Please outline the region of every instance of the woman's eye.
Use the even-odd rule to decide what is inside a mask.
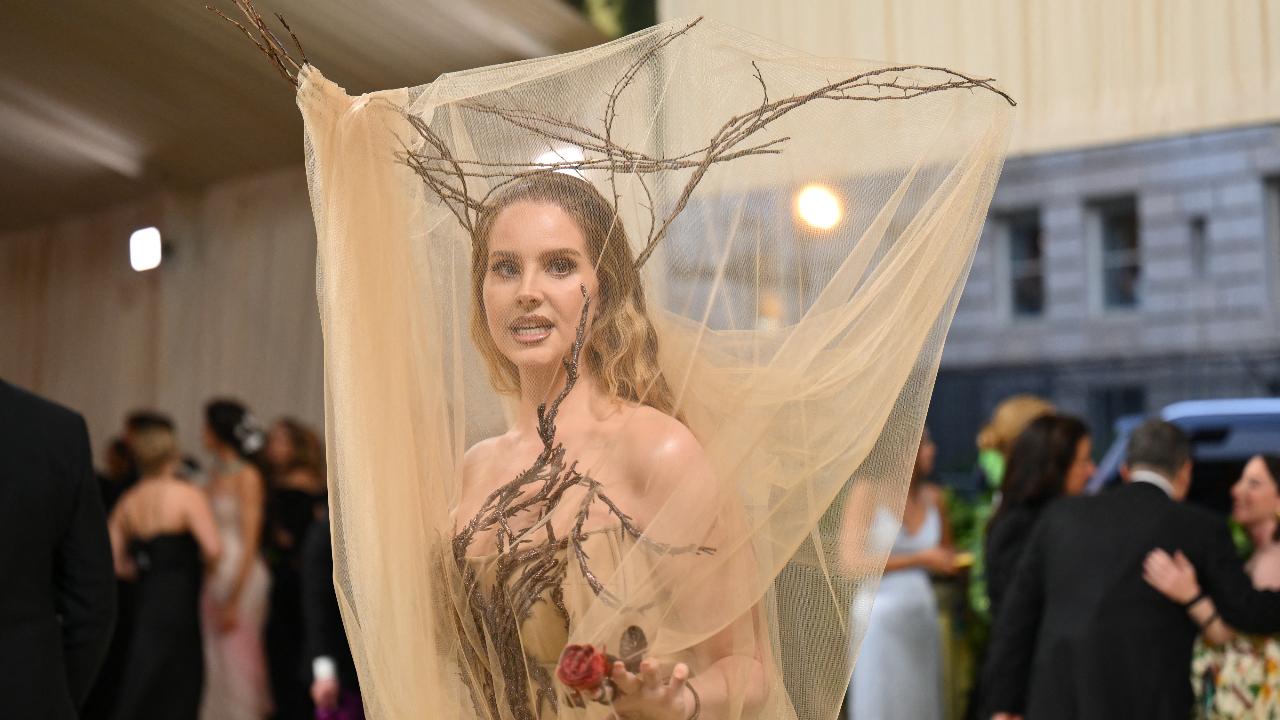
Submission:
[[[491,267],[491,271],[501,277],[508,278],[516,277],[519,273],[519,269],[515,263],[509,260],[501,260],[494,263]]]
[[[548,264],[548,269],[551,274],[562,277],[568,275],[573,272],[576,267],[575,261],[565,258],[558,258],[551,260]]]

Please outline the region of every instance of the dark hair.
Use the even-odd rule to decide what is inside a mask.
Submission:
[[[1272,482],[1276,484],[1278,489],[1280,489],[1280,456],[1269,454],[1260,454],[1255,457],[1262,459],[1271,478]]]
[[[175,424],[169,416],[156,411],[145,409],[131,411],[126,417],[125,425],[130,432],[139,432],[152,429],[159,429],[171,431],[175,431]]]
[[[294,453],[285,467],[279,469],[286,473],[296,470],[304,470],[312,473],[322,481],[325,477],[325,466],[326,460],[323,442],[316,432],[295,418],[286,416],[279,419],[276,424],[285,430],[293,447]]]
[[[1259,454],[1253,457],[1261,459],[1272,482],[1280,491],[1280,456],[1269,454]],[[1280,523],[1278,523],[1276,528],[1272,535],[1272,541],[1280,541]]]
[[[1126,463],[1132,468],[1139,465],[1146,466],[1171,477],[1178,473],[1190,457],[1190,442],[1185,432],[1175,425],[1158,418],[1149,418],[1135,429],[1128,440]]]
[[[1089,436],[1088,428],[1079,418],[1066,415],[1046,415],[1036,419],[1014,440],[1002,482],[1000,503],[988,526],[992,526],[1009,511],[1019,507],[1036,508],[1064,494],[1067,475],[1075,460],[1079,443]]]
[[[228,399],[215,399],[206,405],[205,413],[206,423],[216,438],[236,450],[238,454],[247,459],[256,454],[262,447],[264,439],[262,431],[245,406],[237,401]]]

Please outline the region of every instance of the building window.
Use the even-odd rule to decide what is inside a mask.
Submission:
[[[1016,318],[1038,317],[1043,315],[1045,304],[1045,278],[1043,233],[1038,210],[1004,214],[999,220],[999,226],[1006,241],[1004,252],[1007,262],[1008,289],[1007,296],[1011,315]]]
[[[1189,247],[1192,276],[1198,279],[1206,276],[1208,257],[1208,244],[1207,219],[1202,215],[1191,218],[1189,225]]]
[[[1128,197],[1098,201],[1090,204],[1090,214],[1095,231],[1098,262],[1097,266],[1099,281],[1098,305],[1105,310],[1136,308],[1140,302],[1140,280],[1141,270],[1137,207],[1136,198]]]

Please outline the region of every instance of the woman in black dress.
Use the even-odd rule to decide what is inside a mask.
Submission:
[[[986,580],[992,618],[997,617],[1003,598],[1031,532],[1045,507],[1060,497],[1080,494],[1095,469],[1091,456],[1092,447],[1088,429],[1080,419],[1065,415],[1046,415],[1033,421],[1015,440],[1009,456],[1002,484],[999,505],[989,524],[985,549]]]
[[[324,504],[324,456],[322,443],[315,432],[293,418],[285,417],[275,423],[268,434],[265,455],[270,469],[263,551],[273,580],[265,636],[269,673],[276,706],[276,720],[302,720],[314,714],[308,690],[308,668],[302,656],[303,636],[301,592],[302,541]]]
[[[158,427],[141,433],[135,443],[135,458],[142,478],[122,496],[108,521],[117,574],[135,580],[134,603],[129,655],[123,670],[114,716],[120,720],[142,718],[153,720],[196,718],[200,703],[204,678],[199,606],[204,568],[213,567],[221,550],[216,525],[204,493],[178,477],[174,471],[180,461],[172,431]]]

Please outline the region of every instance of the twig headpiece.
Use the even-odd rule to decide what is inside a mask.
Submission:
[[[544,173],[607,170],[616,213],[620,196],[617,187],[618,175],[634,175],[646,197],[649,220],[645,243],[634,264],[641,268],[668,232],[675,218],[684,210],[697,186],[712,166],[749,156],[781,154],[789,137],[760,141],[756,136],[770,124],[803,105],[817,100],[878,102],[910,99],[941,91],[979,89],[995,93],[1014,106],[1013,99],[993,85],[993,80],[973,78],[939,66],[899,65],[860,73],[802,94],[771,100],[766,80],[758,64],[752,63],[763,96],[758,106],[729,118],[702,148],[672,156],[654,156],[623,144],[613,136],[619,101],[642,68],[653,60],[657,52],[693,29],[703,18],[698,18],[660,37],[625,70],[611,88],[599,126],[594,127],[537,110],[502,107],[478,101],[459,102],[459,107],[497,119],[552,144],[570,145],[582,149],[582,159],[562,159],[554,162],[490,161],[456,156],[427,120],[410,114],[407,119],[422,140],[418,148],[404,150],[402,158],[474,238],[478,216],[497,192],[513,182]],[[692,169],[673,206],[659,218],[648,179],[660,172]],[[922,70],[942,75],[937,82],[921,84],[902,77],[905,72]]]
[[[863,72],[798,95],[770,100],[767,80],[757,63],[751,62],[763,96],[756,107],[729,118],[702,148],[670,156],[656,156],[628,147],[613,137],[619,101],[641,71],[659,51],[688,33],[702,21],[701,17],[658,38],[619,76],[608,95],[603,116],[595,127],[537,110],[502,107],[478,101],[460,102],[461,108],[492,117],[553,144],[570,145],[582,150],[582,159],[561,159],[553,162],[485,160],[457,156],[426,119],[407,113],[407,120],[423,142],[402,152],[401,158],[452,213],[473,240],[478,218],[496,192],[514,182],[544,173],[607,170],[615,214],[619,203],[618,175],[634,175],[645,195],[649,220],[645,244],[634,262],[638,269],[645,264],[688,203],[695,189],[713,165],[751,156],[780,154],[790,137],[755,140],[766,127],[801,106],[818,100],[877,102],[913,99],[927,94],[953,90],[983,90],[996,94],[1013,106],[1016,102],[989,78],[974,78],[944,67],[906,64]],[[258,34],[213,7],[208,8],[236,26],[263,53],[286,81],[297,87],[299,71],[308,61],[301,44],[281,15],[275,16],[292,37],[300,58],[296,59],[268,26],[251,0],[232,0]],[[658,172],[692,170],[672,207],[659,217],[649,181]],[[921,83],[902,76],[913,71],[928,71],[941,77],[932,83]]]

